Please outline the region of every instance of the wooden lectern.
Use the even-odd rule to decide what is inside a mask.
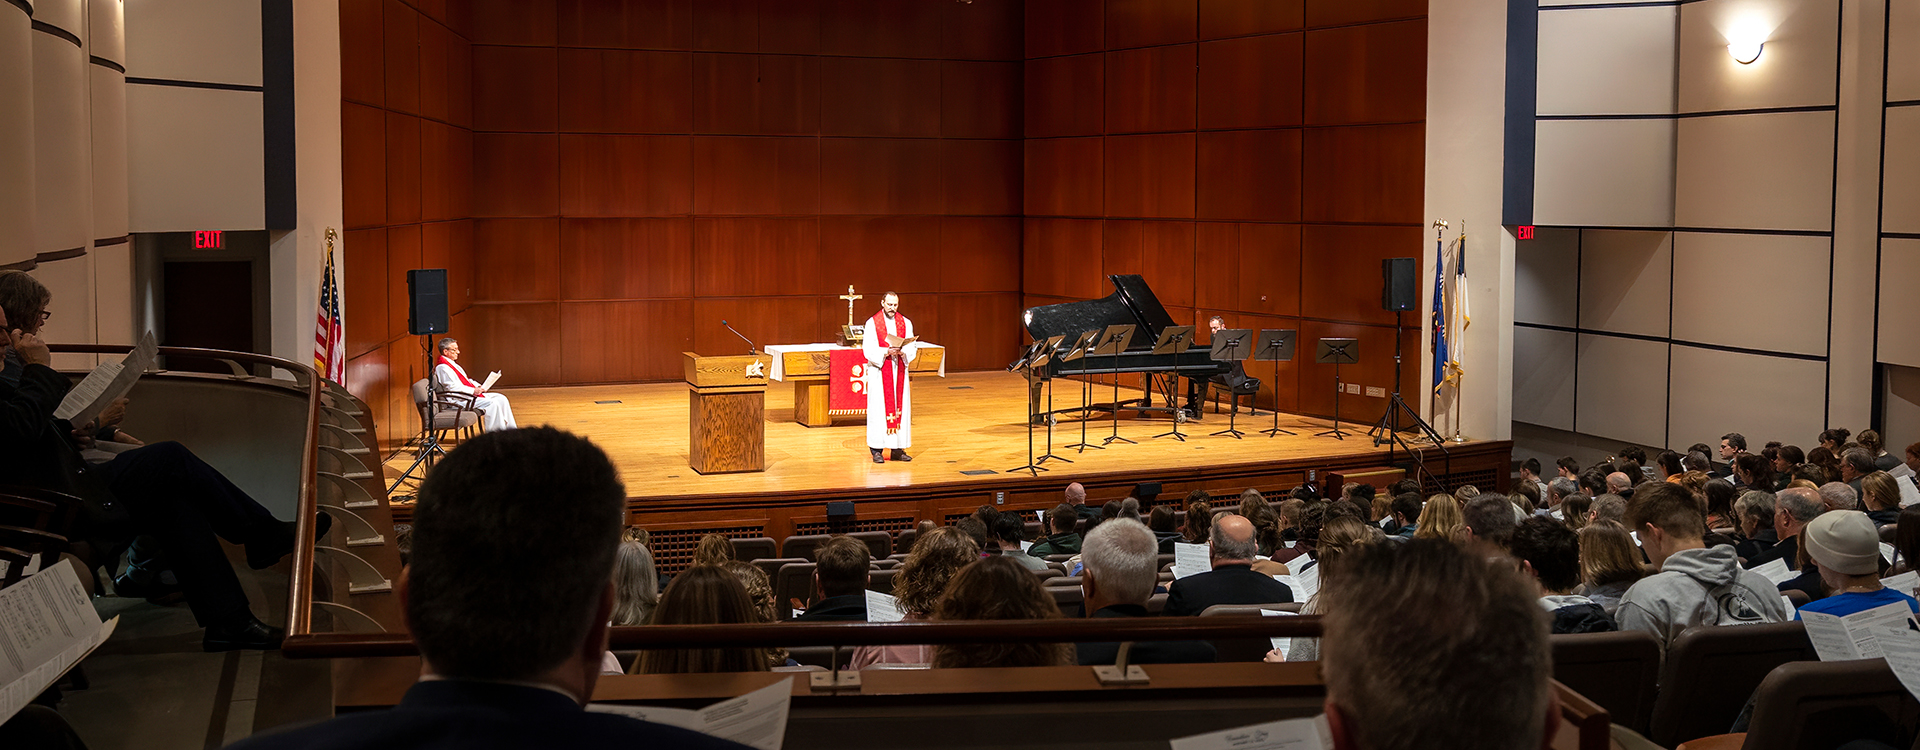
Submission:
[[[764,400],[772,359],[770,354],[704,357],[691,352],[684,352],[684,371],[689,390],[689,467],[702,474],[764,471]]]

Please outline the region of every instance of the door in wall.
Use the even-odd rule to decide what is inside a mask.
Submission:
[[[165,263],[163,273],[164,329],[159,342],[162,346],[206,348],[246,352],[253,351],[255,333],[252,260],[211,260],[207,261],[170,261]],[[215,360],[190,357],[167,357],[168,369],[222,373],[231,372],[226,365]]]

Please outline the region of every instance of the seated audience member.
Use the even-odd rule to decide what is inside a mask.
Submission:
[[[1331,503],[1323,501],[1301,501],[1295,521],[1294,535],[1295,539],[1291,546],[1280,549],[1270,556],[1270,561],[1294,567],[1310,560],[1309,554],[1316,545],[1321,528],[1324,526]]]
[[[1546,482],[1540,477],[1541,465],[1537,458],[1527,458],[1520,467],[1520,483],[1534,485],[1539,495],[1546,496]]]
[[[612,579],[621,524],[627,513],[626,492],[606,455],[587,441],[548,427],[482,434],[456,447],[424,481],[413,516],[414,546],[411,562],[395,585],[411,637],[421,654],[421,678],[392,709],[344,715],[324,722],[240,741],[233,748],[351,748],[744,747],[709,736],[617,715],[582,711],[596,684],[617,591]],[[729,575],[708,567],[708,578],[733,586],[743,607],[745,595]]]
[[[1147,524],[1156,537],[1161,554],[1173,554],[1173,543],[1184,540],[1184,535],[1178,530],[1175,510],[1166,506],[1157,506],[1150,512]]]
[[[1557,477],[1576,481],[1580,473],[1580,467],[1577,461],[1569,455],[1556,460]]]
[[[1324,614],[1322,594],[1327,591],[1330,576],[1338,576],[1338,560],[1361,547],[1375,543],[1376,535],[1354,519],[1338,518],[1327,523],[1321,532],[1315,560],[1320,570],[1320,587],[1312,598],[1303,604],[1300,615]],[[1283,654],[1277,649],[1267,654],[1266,661],[1317,661],[1319,657],[1319,638],[1297,637],[1290,639],[1288,649]]]
[[[1129,496],[1119,501],[1119,508],[1114,518],[1123,518],[1144,523],[1144,519],[1141,514],[1141,505],[1139,499]]]
[[[1596,497],[1608,493],[1606,475],[1595,469],[1590,469],[1584,472],[1575,480],[1581,491],[1591,497]]]
[[[1299,538],[1299,524],[1301,516],[1308,501],[1298,498],[1290,497],[1276,505],[1276,511],[1279,521],[1283,542],[1297,542]]]
[[[294,550],[296,523],[279,521],[259,503],[180,443],[163,442],[123,451],[104,463],[89,466],[78,451],[92,447],[99,432],[90,425],[75,426],[53,415],[75,383],[51,368],[51,353],[38,334],[48,315],[53,293],[25,271],[0,271],[0,348],[5,350],[6,363],[0,372],[0,404],[7,416],[0,437],[6,446],[8,483],[65,493],[82,500],[73,526],[66,534],[88,569],[101,564],[111,569],[136,536],[151,536],[176,576],[202,633],[203,650],[278,649],[285,633],[256,619],[232,565],[218,540],[244,546],[249,568],[267,569]],[[315,519],[315,536],[323,535],[332,522],[324,513]]]
[[[615,557],[614,581],[616,600],[611,619],[614,626],[647,625],[659,600],[657,571],[650,551],[642,543],[628,541],[619,543]]]
[[[1806,455],[1800,447],[1793,445],[1784,445],[1779,448],[1774,457],[1772,466],[1775,479],[1775,487],[1770,491],[1777,491],[1785,488],[1786,484],[1792,480],[1792,473],[1795,468],[1806,461]]]
[[[1830,428],[1821,432],[1818,438],[1821,448],[1825,448],[1836,455],[1840,452],[1842,446],[1848,442],[1852,432],[1846,428],[1840,427],[1838,428]]]
[[[1900,511],[1900,491],[1896,480],[1892,475],[1882,471],[1875,471],[1861,478],[1862,500],[1866,515],[1878,526],[1890,525],[1897,522]]]
[[[1803,535],[1807,550],[1826,588],[1832,595],[1802,606],[1801,611],[1819,612],[1840,617],[1894,603],[1903,603],[1912,611],[1920,614],[1920,603],[1907,593],[1883,587],[1880,580],[1878,532],[1872,521],[1859,511],[1833,511],[1821,515],[1809,524]],[[1793,619],[1801,619],[1797,611]]]
[[[975,561],[953,575],[943,596],[937,601],[932,619],[939,621],[1056,619],[1062,616],[1051,596],[1043,588],[1038,578],[1007,556],[985,558]],[[974,668],[1040,666],[1059,666],[1071,663],[1072,651],[1068,643],[999,642],[995,643],[938,645],[933,648],[932,666],[936,668]],[[1100,526],[1139,524],[1123,521]]]
[[[1394,522],[1392,508],[1393,496],[1385,494],[1378,494],[1372,501],[1369,514],[1369,520],[1375,526],[1381,529],[1384,534],[1392,534],[1397,533],[1398,529]]]
[[[1915,472],[1915,476],[1910,478],[1918,484],[1920,484],[1920,441],[1909,445],[1905,450],[1903,456],[1903,463],[1911,470]]]
[[[1698,450],[1689,450],[1682,459],[1681,464],[1683,473],[1697,471],[1711,474],[1712,464],[1706,452]]]
[[[1736,531],[1736,519],[1732,508],[1740,492],[1734,485],[1723,479],[1714,478],[1707,481],[1704,485],[1701,493],[1705,500],[1706,523],[1710,531],[1724,534]],[[1754,454],[1742,454],[1749,457]]]
[[[939,527],[937,523],[930,519],[924,519],[916,524],[916,536],[926,534]]]
[[[732,542],[725,535],[709,533],[703,536],[697,543],[694,554],[692,565],[720,565],[734,559]]]
[[[1655,467],[1661,481],[1669,481],[1671,477],[1675,476],[1683,472],[1682,461],[1682,455],[1676,451],[1664,450],[1655,458]]]
[[[956,529],[947,527],[937,529],[917,538],[907,558],[901,565],[893,583],[893,592],[905,620],[924,620],[931,616],[941,596],[946,592],[951,578],[962,569],[980,559],[977,548],[970,539]],[[924,645],[864,645],[856,648],[851,658],[851,669],[861,669],[874,664],[931,664],[934,648]],[[1071,525],[1077,515],[1069,511],[1058,516]]]
[[[747,589],[733,573],[718,565],[697,565],[675,575],[662,595],[651,625],[674,625],[752,624],[762,621]],[[635,667],[638,674],[659,674],[766,671],[770,668],[766,649],[749,647],[660,649],[642,651]]]
[[[1019,547],[1025,532],[1024,523],[1017,514],[1009,513],[1000,516],[995,523],[993,540],[997,543],[999,555],[1014,558],[1016,563],[1029,570],[1036,571],[1048,569],[1045,561],[1029,555]]]
[[[1774,521],[1775,495],[1771,492],[1756,490],[1748,490],[1735,502],[1734,511],[1742,538],[1736,545],[1736,552],[1744,560],[1750,560],[1767,551],[1780,541],[1773,525]]]
[[[728,560],[717,565],[730,573],[738,580],[746,591],[756,617],[751,621],[760,624],[768,624],[778,622],[776,598],[769,579],[765,572],[750,563],[737,560]],[[768,667],[786,666],[788,662],[788,653],[785,648],[773,647],[765,649]]]
[[[1394,497],[1391,506],[1391,518],[1396,527],[1394,536],[1404,539],[1412,538],[1418,530],[1418,520],[1422,514],[1423,504],[1417,493],[1402,493]]]
[[[1871,454],[1863,448],[1849,448],[1841,454],[1839,480],[1854,490],[1856,497],[1860,494],[1860,479],[1878,469]]]
[[[1414,538],[1438,539],[1451,541],[1463,523],[1460,503],[1450,494],[1436,494],[1428,498],[1415,525]]]
[[[1508,538],[1513,532],[1515,525],[1513,506],[1506,496],[1494,494],[1479,495],[1468,502],[1462,512],[1462,529],[1461,538],[1485,544],[1497,549],[1504,548]]]
[[[1531,584],[1509,566],[1491,566],[1481,557],[1444,542],[1415,540],[1403,545],[1373,545],[1343,558],[1341,586],[1328,590],[1322,668],[1326,686],[1325,710],[1333,746],[1339,750],[1385,750],[1395,748],[1474,748],[1478,750],[1537,750],[1556,735],[1560,714],[1550,687],[1551,660],[1547,628]],[[1408,612],[1425,613],[1419,619],[1405,616]]]
[[[1854,486],[1843,482],[1829,482],[1819,486],[1818,493],[1827,510],[1857,510],[1859,493]]]
[[[1473,498],[1478,497],[1481,493],[1479,489],[1473,485],[1462,485],[1453,492],[1453,497],[1463,505]]]
[[[1120,515],[1123,505],[1122,500],[1110,500],[1100,506],[1100,518],[1089,526],[1089,531],[1092,525],[1097,525],[1116,518]]]
[[[1604,520],[1620,523],[1625,527],[1625,520],[1628,504],[1626,500],[1616,495],[1604,494],[1592,499],[1592,503],[1589,509],[1589,523]]]
[[[1773,463],[1762,455],[1741,452],[1732,463],[1732,475],[1739,488],[1772,491],[1776,488]]]
[[[1648,631],[1659,641],[1664,652],[1685,629],[1705,625],[1730,625],[1784,621],[1789,615],[1777,588],[1762,575],[1741,568],[1734,549],[1726,546],[1707,548],[1703,544],[1704,516],[1695,498],[1683,489],[1667,482],[1644,487],[1627,509],[1629,528],[1638,532],[1641,546],[1660,572],[1636,583],[1624,593],[1615,614],[1621,628]]]
[[[1585,527],[1592,518],[1591,508],[1594,500],[1577,491],[1566,497],[1558,511],[1560,520],[1571,529],[1578,530]]]
[[[1627,589],[1647,575],[1647,571],[1641,563],[1641,552],[1624,526],[1611,521],[1600,521],[1585,526],[1578,531],[1581,585],[1575,592],[1600,605],[1610,617],[1615,615],[1620,599]]]
[[[952,526],[970,538],[981,551],[982,558],[997,553],[997,543],[993,540],[988,527],[978,519],[970,516],[955,522]]]
[[[1561,520],[1565,519],[1563,506],[1567,499],[1576,495],[1584,496],[1579,490],[1576,482],[1565,478],[1557,478],[1545,485],[1546,514]]]
[[[1196,501],[1188,504],[1184,527],[1184,542],[1192,544],[1202,544],[1207,543],[1210,534],[1213,514],[1211,506],[1207,502],[1201,501]]]
[[[1116,523],[1089,534],[1083,547],[1084,568],[1081,573],[1081,586],[1088,618],[1149,617],[1146,605],[1157,583],[1157,546],[1151,532],[1138,524]],[[1215,648],[1206,641],[1136,641],[1129,652],[1129,663],[1212,663],[1216,657]],[[1085,642],[1076,645],[1076,663],[1083,665],[1111,665],[1116,661],[1119,642]]]
[[[1258,546],[1258,554],[1268,556],[1272,555],[1276,549],[1282,549],[1282,540],[1278,517],[1268,502],[1257,490],[1250,488],[1242,493],[1238,513],[1253,523],[1256,529],[1256,539]]]
[[[1790,568],[1796,567],[1799,556],[1799,535],[1812,520],[1828,510],[1818,493],[1812,490],[1798,487],[1790,487],[1775,495],[1773,524],[1778,541],[1768,549],[1746,560],[1745,567],[1751,569],[1768,563],[1776,559],[1784,559]]]
[[[992,505],[982,504],[969,516],[979,521],[988,530],[990,535],[1001,515],[1000,511]]]
[[[1563,525],[1547,518],[1528,518],[1513,529],[1507,545],[1508,550],[1534,578],[1539,592],[1540,604],[1551,616],[1550,631],[1556,634],[1616,631],[1617,626],[1602,604],[1574,592],[1581,582],[1580,535]]]
[[[1170,616],[1197,616],[1209,606],[1220,604],[1248,604],[1293,602],[1292,589],[1269,576],[1253,571],[1251,567],[1256,553],[1255,531],[1251,523],[1236,514],[1226,514],[1215,525],[1209,545],[1213,570],[1176,580],[1169,587],[1169,594],[1164,613]]]
[[[1841,471],[1839,453],[1822,445],[1808,452],[1807,461],[1800,469],[1796,469],[1796,478],[1800,477],[1803,472],[1814,475],[1805,477],[1817,485],[1837,480]]]
[[[1867,451],[1872,458],[1875,470],[1882,471],[1891,471],[1900,465],[1901,461],[1899,457],[1891,455],[1885,448],[1884,442],[1881,436],[1877,431],[1869,429],[1862,431],[1858,437],[1858,442],[1861,448]]]
[[[1625,498],[1631,498],[1634,482],[1626,473],[1616,471],[1605,476],[1606,492],[1619,495]]]
[[[1523,511],[1525,515],[1532,515],[1546,507],[1544,497],[1540,494],[1538,485],[1527,483],[1517,485],[1510,497]]]
[[[1898,563],[1889,571],[1889,575],[1920,569],[1920,565],[1916,565],[1915,561],[1920,559],[1920,504],[1901,509],[1895,532],[1895,555]]]
[[[803,614],[792,618],[798,621],[866,621],[865,590],[870,580],[869,567],[871,556],[867,545],[851,537],[842,535],[833,537],[815,551],[816,567],[814,577],[816,598]]]
[[[1047,513],[1047,527],[1053,532],[1040,541],[1032,545],[1027,554],[1036,558],[1043,558],[1049,555],[1068,554],[1077,554],[1080,550],[1082,540],[1079,534],[1074,531],[1078,518],[1072,506],[1063,503]]]
[[[1079,482],[1069,483],[1064,492],[1064,504],[1074,505],[1077,518],[1087,522],[1089,527],[1100,519],[1100,508],[1096,506],[1090,506],[1086,504],[1087,496],[1084,486]]]

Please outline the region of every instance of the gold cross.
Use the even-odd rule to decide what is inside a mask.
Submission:
[[[850,284],[846,294],[837,297],[848,301],[848,319],[847,324],[850,328],[854,322],[854,301],[863,299],[864,295],[855,294],[854,287]]]

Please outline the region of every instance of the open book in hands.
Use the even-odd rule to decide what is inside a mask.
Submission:
[[[501,371],[493,371],[480,386],[480,390],[491,390],[492,388],[499,379],[501,375]]]
[[[885,335],[885,343],[890,348],[900,348],[918,341],[918,336],[902,338],[890,333]]]

